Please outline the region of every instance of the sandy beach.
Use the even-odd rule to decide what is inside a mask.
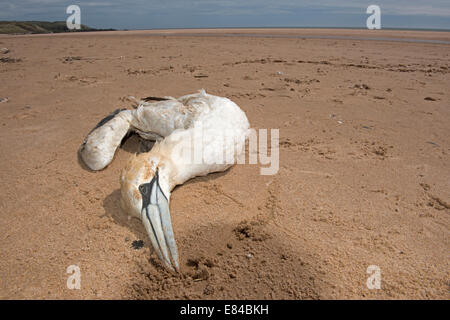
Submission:
[[[450,32],[304,29],[213,29],[98,32],[48,35],[0,36],[0,69],[0,299],[450,299],[450,261]],[[137,135],[127,140],[107,169],[93,173],[80,164],[76,153],[85,136],[104,116],[118,108],[132,108],[128,97],[179,96],[203,89],[212,94],[230,98],[246,112],[252,128],[279,129],[280,167],[276,175],[260,175],[260,165],[236,165],[228,171],[194,179],[172,191],[171,216],[180,254],[181,274],[172,274],[161,267],[140,220],[128,218],[120,208],[119,175],[127,160],[139,147]],[[78,265],[81,272],[81,290],[69,290],[66,285],[69,265]],[[371,264],[381,271],[381,289],[369,289],[366,284]],[[143,248],[136,245],[142,239]]]

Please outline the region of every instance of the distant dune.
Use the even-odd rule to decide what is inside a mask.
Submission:
[[[48,22],[46,21],[0,21],[0,34],[28,34],[51,33],[73,32],[94,31],[101,31],[104,29],[99,29],[91,28],[85,25],[81,25],[81,30],[69,30],[66,25],[65,21]],[[107,30],[113,30],[112,28]]]

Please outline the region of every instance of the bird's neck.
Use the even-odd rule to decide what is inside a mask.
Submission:
[[[165,157],[160,154],[152,154],[152,151],[150,151],[150,156],[148,160],[153,172],[154,171],[158,170],[159,179],[159,183],[163,191],[167,198],[170,198],[170,193],[177,184],[178,184],[176,180],[176,175],[177,169],[174,163],[169,158]]]
[[[189,160],[179,156],[190,147],[191,143],[190,144],[191,135],[187,132],[177,133],[177,136],[171,135],[161,142],[156,144],[149,153],[150,154],[149,161],[153,163],[152,167],[158,168],[160,175],[167,187],[167,191],[171,191],[176,185],[182,184],[192,177],[190,168],[192,165]]]

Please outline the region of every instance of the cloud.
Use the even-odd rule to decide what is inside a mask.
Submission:
[[[164,17],[164,27],[173,26],[181,27],[180,23],[188,21],[198,21],[197,26],[201,26],[203,21],[209,25],[214,25],[214,19],[232,26],[235,20],[240,23],[245,22],[263,25],[284,25],[298,21],[310,21],[304,17],[310,15],[316,16],[318,24],[328,25],[334,21],[341,26],[347,26],[343,18],[352,15],[356,17],[366,15],[366,8],[372,4],[380,5],[382,15],[405,17],[411,17],[410,21],[422,20],[422,25],[427,23],[430,17],[437,17],[443,27],[450,28],[450,1],[446,0],[343,0],[339,1],[331,0],[220,0],[121,0],[95,1],[81,0],[75,1],[53,0],[0,0],[0,19],[14,20],[65,20],[67,16],[65,10],[68,5],[75,4],[81,6],[82,14],[92,24],[103,23],[107,17],[115,17],[114,25],[121,25],[121,21],[128,21],[127,26],[132,26],[133,16],[138,20],[147,18],[148,27],[159,27],[153,23]],[[294,16],[303,17],[296,20]]]

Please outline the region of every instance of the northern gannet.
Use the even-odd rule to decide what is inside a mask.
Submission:
[[[208,94],[202,89],[198,93],[186,95],[177,99],[169,97],[151,103],[141,100],[135,110],[118,109],[98,123],[83,142],[79,150],[80,155],[86,165],[93,170],[100,170],[106,167],[112,160],[115,152],[124,137],[131,132],[135,132],[144,139],[156,141],[152,149],[148,152],[132,156],[122,171],[120,180],[121,190],[121,207],[129,214],[141,219],[157,254],[168,269],[179,271],[179,259],[169,211],[170,194],[174,187],[181,184],[194,177],[228,169],[244,152],[246,139],[249,132],[249,122],[244,112],[233,102],[229,99]]]

